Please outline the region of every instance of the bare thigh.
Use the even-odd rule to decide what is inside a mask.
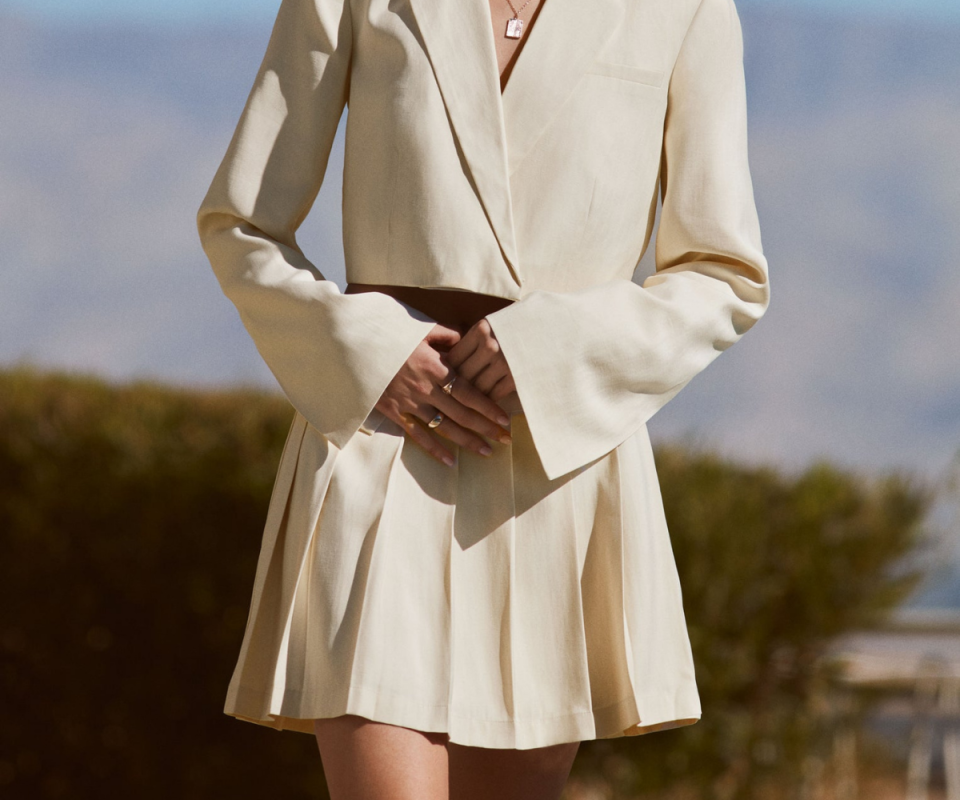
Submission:
[[[426,733],[402,727],[375,722],[353,715],[345,715],[334,718],[315,720],[315,733],[331,800],[448,800],[446,733]]]
[[[543,800],[559,800],[580,742],[526,750],[493,749],[463,746],[448,742],[446,733],[429,733],[371,721],[355,715],[346,715],[335,718],[315,720],[315,730],[331,800]]]
[[[450,800],[559,800],[580,744],[575,742],[525,750],[497,749],[470,747],[447,742]]]

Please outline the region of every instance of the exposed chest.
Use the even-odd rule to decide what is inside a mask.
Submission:
[[[493,34],[500,76],[500,87],[502,92],[508,81],[514,64],[530,35],[531,30],[537,19],[540,9],[547,0],[496,0],[488,0],[493,28]]]

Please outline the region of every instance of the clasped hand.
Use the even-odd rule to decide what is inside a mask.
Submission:
[[[512,375],[490,325],[486,319],[481,319],[465,333],[438,323],[417,347],[387,387],[376,406],[384,415],[398,424],[411,439],[433,456],[450,467],[456,462],[434,433],[484,456],[493,451],[483,436],[508,444],[512,442],[508,430],[510,412],[521,410]],[[440,424],[432,428],[426,426],[438,413],[444,415]],[[455,375],[456,379],[449,394],[442,389]]]

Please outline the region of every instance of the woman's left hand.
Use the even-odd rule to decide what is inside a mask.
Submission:
[[[482,318],[465,333],[460,340],[447,352],[448,363],[462,376],[510,414],[523,413],[512,374],[491,327],[486,318]]]

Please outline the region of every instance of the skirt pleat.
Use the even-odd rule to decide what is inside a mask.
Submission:
[[[341,451],[297,414],[285,446],[267,520],[246,629],[224,709],[228,715],[274,728],[313,732],[313,719],[349,714],[424,731],[446,732],[451,742],[482,747],[527,749],[565,742],[633,735],[696,722],[700,709],[679,586],[646,427],[598,461],[552,481],[544,474],[523,414],[512,416],[512,445],[492,443],[493,455],[484,457],[446,442],[458,458],[453,469],[439,463],[410,440],[396,424],[376,412]]]

